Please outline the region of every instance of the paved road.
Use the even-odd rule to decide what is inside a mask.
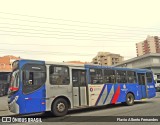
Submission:
[[[8,97],[6,96],[2,96],[4,97],[0,97],[0,116],[14,115],[13,114],[15,113],[11,113],[8,108]]]
[[[8,110],[8,102],[7,98],[8,100],[7,96],[3,96],[1,97],[0,98],[0,112],[6,110]]]
[[[91,117],[86,117],[89,116],[160,116],[160,93],[157,93],[157,97],[152,99],[142,100],[144,101],[138,101],[132,106],[125,106],[121,104],[111,105],[95,108],[86,109],[82,110],[78,110],[70,111],[68,115],[65,117],[61,118],[53,117],[51,114],[47,113],[43,115],[39,116],[40,115],[34,115],[31,117],[42,117],[43,122],[44,120],[45,122],[45,125],[51,125],[49,124],[56,125],[68,125],[72,124],[81,125],[87,124],[88,125],[95,125],[100,124],[104,125],[108,124],[119,125],[138,124],[142,124],[146,125],[146,124],[150,125],[152,123],[146,122],[141,123],[139,122],[126,123],[118,122],[99,122],[87,122],[92,120]],[[55,121],[60,119],[62,121],[67,118],[77,118],[74,116],[86,116],[80,119],[82,121],[87,121],[85,122],[52,122],[50,121]],[[156,124],[159,125],[160,123],[153,122],[152,124]],[[23,123],[21,123],[17,125],[21,125]],[[34,123],[28,123],[30,125]],[[40,124],[44,124],[44,123],[37,123]],[[69,116],[73,116],[74,117],[69,117]],[[102,120],[104,120],[103,118]]]

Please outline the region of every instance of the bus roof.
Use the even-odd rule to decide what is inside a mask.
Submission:
[[[84,64],[77,64],[64,62],[58,62],[46,61],[45,64],[48,65],[54,64],[57,65],[64,65],[78,67],[84,67]]]
[[[143,69],[133,68],[129,68],[119,67],[107,66],[103,66],[96,64],[78,64],[63,62],[58,62],[48,61],[44,61],[46,65],[53,65],[51,64],[59,65],[63,65],[75,67],[79,67],[94,68],[102,68],[106,69],[104,68],[119,70],[129,70],[141,72],[151,72],[151,70],[147,69]],[[35,60],[25,59],[21,59],[19,60],[30,61],[43,61],[41,60]]]
[[[119,67],[107,66],[93,65],[88,65],[88,64],[84,66],[87,68],[102,68],[106,69],[106,68],[110,69],[121,70],[132,70],[142,72],[140,71],[144,72],[148,72],[146,71],[151,72],[151,70],[147,69],[143,69],[133,68],[129,68]]]

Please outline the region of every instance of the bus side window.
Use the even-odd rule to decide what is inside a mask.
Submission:
[[[117,83],[127,83],[126,71],[117,70],[116,73]]]
[[[80,86],[86,86],[86,72],[84,70],[82,73],[81,71],[80,77],[81,75],[80,80]]]
[[[141,85],[145,85],[145,77],[144,73],[138,73],[138,83]]]
[[[86,86],[86,72],[84,71],[78,71],[74,69],[73,71],[72,69],[72,79],[73,87],[84,86]]]
[[[91,84],[103,84],[103,79],[102,70],[100,69],[90,69],[90,78],[91,82],[90,80]]]
[[[45,77],[45,73],[41,72],[26,71],[24,72],[23,73],[23,81],[24,85],[38,85],[38,86],[44,83]]]
[[[78,80],[79,82],[78,77],[78,72],[76,72],[72,71],[72,82],[74,87],[78,87],[79,85]]]
[[[153,76],[151,72],[147,72],[146,74],[147,82],[150,83],[152,82]]]
[[[107,83],[116,83],[115,74],[115,70],[108,69],[104,69],[104,82]]]
[[[33,80],[34,82],[33,77],[33,72],[25,71],[24,70],[22,76],[23,74],[23,81],[24,85],[33,85]]]
[[[133,71],[127,71],[128,84],[129,83],[136,83],[137,82],[136,77],[136,73]]]
[[[53,85],[68,85],[70,82],[69,75],[69,71],[68,67],[64,66],[59,66],[51,65],[49,69],[50,84]]]
[[[29,74],[29,78],[28,82],[31,86],[32,85],[34,84],[34,80],[33,77],[34,79],[33,72],[30,72]]]

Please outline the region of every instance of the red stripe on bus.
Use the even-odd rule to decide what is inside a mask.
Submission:
[[[118,86],[118,87],[115,94],[114,95],[113,99],[112,99],[111,103],[115,104],[117,101],[120,94],[120,86]]]

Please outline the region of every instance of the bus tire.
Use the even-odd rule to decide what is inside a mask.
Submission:
[[[128,93],[126,97],[126,105],[129,106],[133,105],[134,103],[134,95],[132,93]]]
[[[67,101],[63,98],[59,98],[55,100],[52,105],[51,110],[54,116],[65,116],[66,115],[68,111],[68,106],[69,108]]]

